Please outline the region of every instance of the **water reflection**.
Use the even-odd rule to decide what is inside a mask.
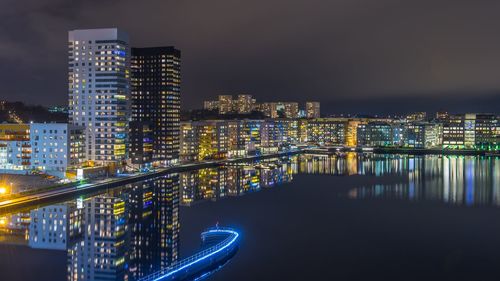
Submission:
[[[408,180],[395,184],[376,184],[352,189],[349,193],[349,197],[354,199],[369,198],[403,199],[410,200],[426,200],[439,201],[452,204],[469,206],[480,205],[500,206],[500,158],[487,157],[459,156],[438,157],[434,156],[422,156],[420,157],[409,157],[401,158],[404,173]],[[379,170],[376,175],[381,175]]]
[[[348,153],[341,155],[303,155],[280,159],[270,159],[255,163],[241,163],[174,174],[132,184],[94,196],[76,198],[70,201],[54,204],[23,212],[14,213],[0,217],[0,243],[25,247],[58,251],[67,254],[67,280],[73,281],[86,280],[136,280],[166,267],[180,259],[179,246],[179,208],[208,200],[212,201],[246,194],[293,181],[294,176],[302,174],[341,176],[351,175],[370,176],[391,176],[401,181],[394,184],[379,184],[356,187],[347,192],[348,197],[354,199],[379,198],[409,200],[431,200],[460,205],[500,205],[500,158],[464,156],[416,156],[360,154]],[[53,280],[49,273],[44,273],[43,280]]]

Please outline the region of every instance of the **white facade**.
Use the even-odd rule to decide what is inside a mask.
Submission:
[[[69,46],[69,113],[70,123],[86,127],[86,158],[101,164],[105,163],[123,161],[126,157],[128,138],[128,128],[130,101],[129,75],[130,67],[130,51],[128,35],[115,28],[102,29],[74,30],[69,32],[68,40]]]
[[[71,125],[64,123],[32,123],[30,127],[31,157],[31,169],[38,170],[60,177],[64,177],[68,168],[80,165],[84,157],[84,153],[83,148],[84,144],[82,136],[83,132],[82,127]]]

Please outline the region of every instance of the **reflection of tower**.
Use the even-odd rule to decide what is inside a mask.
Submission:
[[[99,196],[84,202],[84,232],[83,239],[74,244],[68,251],[68,280],[72,281],[83,280],[124,280],[124,275],[127,239],[127,218],[124,199],[106,196]]]
[[[189,205],[193,203],[197,200],[196,193],[197,195],[197,189],[199,185],[199,175],[198,171],[188,171],[180,174],[181,199],[181,203],[184,205]]]
[[[170,174],[170,175],[159,178],[154,181],[154,226],[158,236],[156,240],[159,244],[157,248],[156,259],[159,263],[159,269],[164,269],[178,259],[179,235],[180,230],[179,213],[179,174]]]
[[[177,174],[173,174],[146,181],[133,183],[128,202],[130,206],[129,222],[129,226],[131,234],[131,240],[129,252],[129,270],[131,279],[136,280],[163,269],[178,259],[179,222],[179,178]]]
[[[130,235],[129,264],[129,271],[133,281],[150,273],[154,266],[156,245],[154,243],[155,239],[154,234],[155,230],[153,222],[153,182],[151,180],[133,183],[128,197],[127,208],[130,210],[128,220]]]

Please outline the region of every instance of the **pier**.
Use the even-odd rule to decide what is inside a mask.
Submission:
[[[213,227],[208,229],[201,234],[203,249],[199,252],[191,256],[173,264],[164,270],[159,271],[138,280],[141,281],[156,281],[179,280],[192,279],[215,271],[222,266],[237,252],[239,244],[239,238],[240,234],[236,231],[230,228]]]

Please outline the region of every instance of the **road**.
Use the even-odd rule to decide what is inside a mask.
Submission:
[[[241,158],[221,160],[212,160],[200,162],[182,164],[166,168],[162,168],[149,172],[127,175],[122,175],[118,177],[111,178],[81,185],[55,189],[21,197],[12,199],[8,199],[0,202],[0,214],[4,213],[26,206],[37,204],[50,199],[62,198],[65,196],[83,194],[116,187],[135,182],[164,175],[169,173],[173,173],[215,166],[227,163],[235,163],[282,156],[300,153],[300,150],[299,150],[256,156],[252,156]]]

